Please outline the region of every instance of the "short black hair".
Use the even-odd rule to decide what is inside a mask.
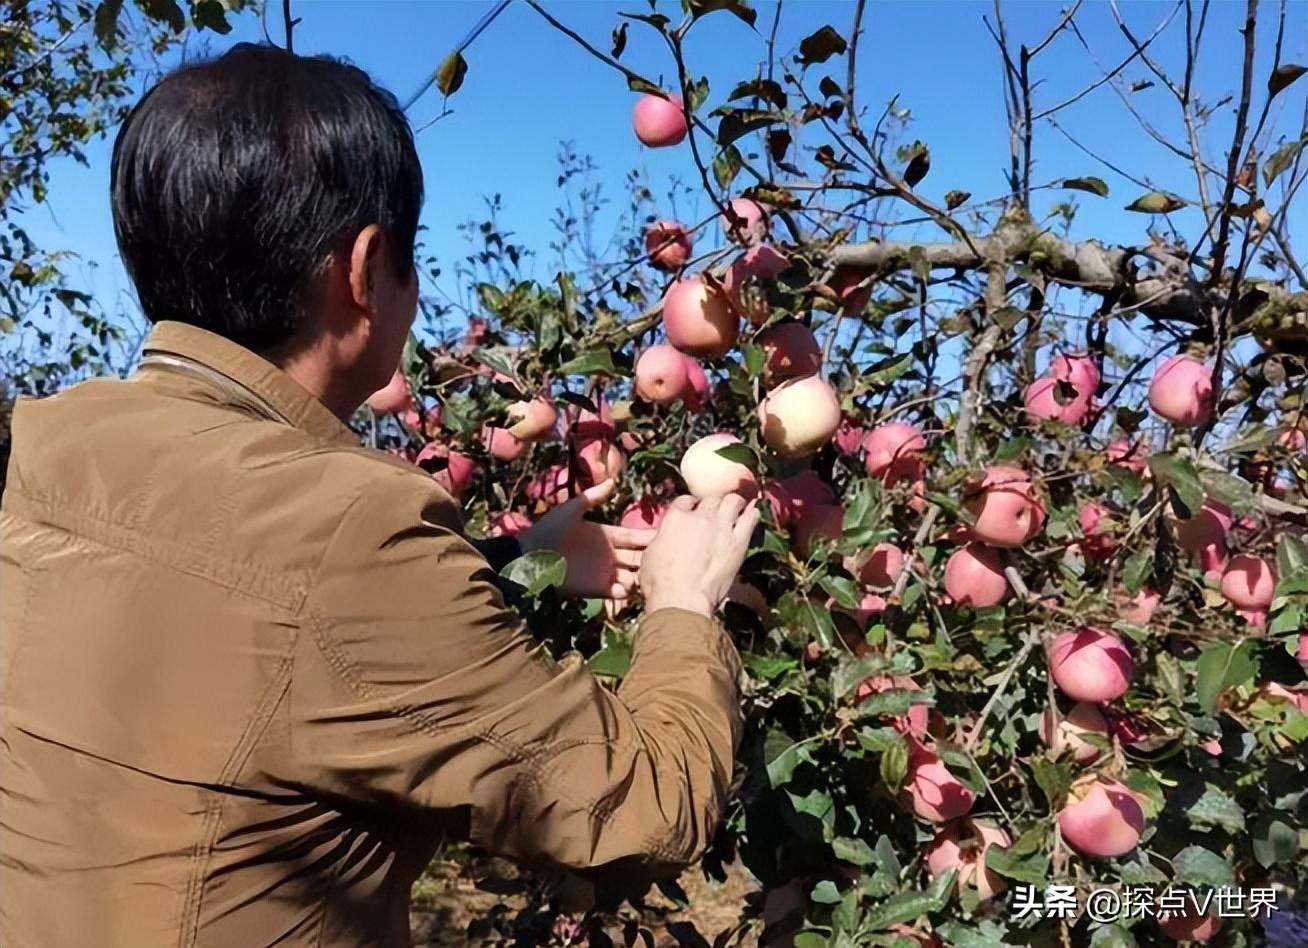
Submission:
[[[302,57],[275,47],[244,43],[210,61],[185,65],[156,84],[129,113],[115,139],[111,171],[112,211],[118,246],[149,321],[175,320],[201,326],[258,352],[282,347],[300,327],[313,278],[333,251],[346,249],[367,224],[381,224],[393,245],[401,279],[412,273],[415,236],[423,197],[422,174],[409,124],[394,97],[356,67],[329,57]]]

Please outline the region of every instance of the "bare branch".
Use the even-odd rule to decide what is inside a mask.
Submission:
[[[1258,0],[1248,0],[1244,29],[1244,58],[1241,94],[1233,137],[1227,160],[1226,181],[1222,201],[1216,212],[1219,222],[1212,257],[1212,267],[1209,280],[1212,285],[1221,280],[1232,218],[1230,210],[1237,181],[1237,175],[1243,151],[1248,117],[1252,96],[1252,76],[1254,63],[1256,15]]]

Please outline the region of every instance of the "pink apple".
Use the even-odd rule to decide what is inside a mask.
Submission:
[[[1094,360],[1086,354],[1058,355],[1051,360],[1049,375],[1053,379],[1068,382],[1080,396],[1090,399],[1098,392],[1101,379],[1099,370]]]
[[[1117,550],[1118,543],[1110,525],[1111,512],[1098,502],[1088,502],[1083,504],[1078,513],[1078,521],[1084,537],[1080,545],[1087,559],[1095,561],[1107,559]]]
[[[815,506],[829,506],[837,504],[838,500],[835,490],[814,471],[808,470],[779,481],[769,481],[764,485],[763,495],[773,511],[773,515],[779,526],[789,526],[804,509]]]
[[[1229,507],[1217,501],[1205,500],[1201,508],[1189,519],[1176,518],[1173,522],[1175,527],[1178,546],[1200,559],[1201,566],[1206,572],[1223,570],[1226,564],[1227,552],[1227,534],[1231,527],[1233,518]]]
[[[810,555],[819,539],[837,540],[842,536],[845,511],[843,505],[808,505],[799,511],[795,518],[792,530],[792,536],[797,550],[804,556]]]
[[[1121,610],[1121,616],[1124,620],[1140,626],[1148,625],[1161,602],[1161,594],[1156,590],[1145,586],[1139,590],[1126,607]]]
[[[954,552],[946,563],[944,574],[944,589],[957,605],[975,608],[984,608],[1000,604],[1008,595],[1008,582],[1003,571],[1003,560],[999,551],[979,543],[971,542]]]
[[[566,464],[556,464],[542,470],[527,486],[525,490],[529,500],[551,506],[567,501],[571,495],[571,478]]]
[[[665,147],[678,144],[685,138],[688,128],[681,98],[676,96],[666,97],[647,93],[639,99],[633,110],[633,125],[636,136],[645,145],[651,147]]]
[[[689,385],[687,359],[681,352],[669,345],[654,345],[643,351],[636,363],[634,388],[638,397],[653,404],[668,405],[682,399]]]
[[[898,547],[889,543],[881,543],[876,545],[862,563],[858,573],[860,581],[864,586],[883,589],[892,587],[903,570],[905,562],[905,553]]]
[[[748,246],[756,245],[766,238],[769,227],[768,214],[762,206],[753,200],[738,198],[731,201],[729,205],[731,216],[724,213],[721,217],[723,233],[732,241]]]
[[[677,270],[686,264],[692,256],[693,245],[691,236],[685,226],[678,222],[661,220],[650,225],[645,234],[645,247],[652,266],[665,271]]]
[[[623,512],[619,520],[619,526],[626,528],[657,528],[667,511],[669,504],[668,500],[647,494],[629,505]]]
[[[1297,661],[1308,671],[1308,633],[1299,634],[1297,644],[1296,657]]]
[[[790,261],[784,252],[769,244],[758,244],[749,248],[733,263],[733,268],[738,264],[743,275],[763,283],[773,282],[789,265]]]
[[[427,438],[431,437],[440,430],[443,424],[443,412],[440,405],[436,405],[423,412],[419,412],[416,407],[411,407],[403,411],[400,416],[401,423],[408,430],[419,434]]]
[[[1060,718],[1056,732],[1053,726],[1054,716],[1049,708],[1043,713],[1040,733],[1042,738],[1057,755],[1068,751],[1077,762],[1086,763],[1096,760],[1102,753],[1101,749],[1083,738],[1087,734],[1097,734],[1107,738],[1110,732],[1109,723],[1095,703],[1079,702]]]
[[[1145,815],[1139,800],[1133,791],[1118,781],[1088,773],[1077,780],[1069,791],[1067,803],[1058,815],[1058,824],[1063,840],[1082,855],[1099,858],[1110,858],[1125,855],[1137,846],[1145,828]]]
[[[1221,591],[1224,597],[1238,609],[1251,612],[1265,612],[1272,602],[1275,588],[1278,580],[1275,569],[1264,559],[1245,554],[1239,554],[1231,558],[1221,579]]]
[[[1026,414],[1033,420],[1054,420],[1072,426],[1080,425],[1088,416],[1092,406],[1091,396],[1074,393],[1068,397],[1063,394],[1060,385],[1065,384],[1056,379],[1044,377],[1030,384],[1025,391],[1024,402]]]
[[[839,267],[828,281],[827,286],[834,291],[840,302],[840,309],[845,314],[861,313],[868,306],[874,287],[874,281],[868,279],[873,274],[871,270],[861,267]],[[868,285],[860,286],[866,279]]]
[[[704,409],[709,398],[710,391],[708,378],[701,364],[696,359],[682,354],[686,365],[687,386],[683,394],[683,402],[690,411],[698,412]]]
[[[831,440],[841,420],[840,400],[834,389],[817,375],[791,379],[774,388],[759,406],[758,414],[762,436],[772,451],[784,458],[803,457],[814,453]]]
[[[397,368],[385,387],[375,392],[367,399],[367,403],[372,410],[380,414],[398,414],[412,407],[412,398],[406,376]]]
[[[514,436],[524,441],[533,442],[548,440],[554,435],[559,415],[552,402],[544,395],[532,399],[511,403],[507,409],[507,427]]]
[[[975,519],[971,527],[973,535],[982,542],[998,547],[1018,547],[1036,536],[1043,527],[1045,511],[1037,496],[1034,485],[1025,471],[1015,467],[996,465],[987,469],[983,480],[966,486],[964,505]]]
[[[507,429],[487,425],[482,427],[481,440],[486,450],[492,457],[502,461],[510,462],[518,460],[528,450],[528,443],[516,437]]]
[[[531,527],[533,523],[532,519],[523,513],[515,511],[504,511],[492,516],[489,521],[490,528],[489,532],[492,537],[513,536],[518,534]]]
[[[739,438],[729,433],[721,432],[700,438],[684,453],[680,466],[680,471],[689,493],[698,498],[720,497],[730,493],[737,493],[749,498],[758,494],[758,485],[755,476],[749,467],[720,455],[717,451],[730,445],[741,443]]]
[[[856,457],[860,451],[868,432],[847,416],[843,416],[833,439],[833,444],[840,455],[847,457]]]
[[[1150,452],[1148,443],[1142,439],[1132,441],[1125,438],[1117,438],[1111,442],[1106,449],[1105,456],[1108,463],[1123,467],[1139,476],[1144,474],[1147,468],[1147,462]]]
[[[1110,633],[1091,627],[1085,627],[1057,635],[1049,649],[1049,668],[1055,683],[1065,694],[1077,701],[1090,702],[1105,702],[1114,700],[1124,694],[1130,686],[1134,665],[1131,654],[1120,638]]]
[[[583,480],[592,485],[601,483],[609,479],[617,479],[621,474],[625,466],[625,457],[618,445],[602,439],[593,439],[582,444],[577,453],[577,461],[582,473]]]
[[[578,441],[597,439],[612,439],[616,435],[617,424],[611,405],[606,402],[600,401],[597,405],[598,413],[580,407],[575,413],[575,435]],[[569,433],[567,429],[567,421],[566,416],[559,434],[560,438],[566,438]]]
[[[914,813],[921,819],[931,822],[943,822],[963,816],[972,808],[976,795],[949,771],[938,755],[930,751],[924,750],[916,754],[911,754],[903,795],[907,798]]]
[[[944,717],[927,703],[915,703],[910,705],[905,714],[895,717],[891,724],[897,730],[915,739],[909,746],[917,747],[932,734],[943,734],[947,728]],[[892,690],[922,691],[921,686],[908,676],[882,674],[870,677],[861,682],[855,693],[856,704],[871,696]]]
[[[1181,912],[1161,911],[1157,917],[1158,928],[1167,936],[1179,942],[1187,941],[1205,944],[1210,941],[1220,932],[1224,925],[1223,917],[1211,914],[1203,915],[1191,903]]]
[[[709,358],[720,358],[735,345],[739,331],[739,320],[721,291],[712,287],[700,277],[696,276],[677,281],[668,289],[663,302],[663,318],[668,340],[673,346],[687,354]]]
[[[432,478],[456,499],[466,492],[478,470],[476,463],[468,456],[456,450],[450,449],[445,445],[433,442],[425,446],[418,454],[416,461],[420,466],[425,461],[439,459],[445,462],[444,466],[432,473]]]
[[[1003,878],[985,865],[986,850],[993,845],[1005,848],[1013,844],[1009,833],[990,823],[971,820],[964,820],[941,828],[924,853],[926,864],[932,879],[957,869],[956,891],[961,892],[967,885],[975,883],[980,900],[987,900],[1007,889]]]
[[[760,332],[756,340],[766,353],[767,359],[765,372],[769,381],[774,383],[797,377],[810,376],[818,373],[822,363],[822,352],[811,330],[798,321],[787,320],[775,324]]]
[[[901,422],[892,422],[873,429],[867,434],[863,444],[866,466],[869,473],[889,484],[901,479],[919,477],[922,469],[921,453],[926,449],[925,439],[914,426]]]
[[[1148,398],[1150,405],[1156,413],[1177,425],[1192,426],[1206,422],[1212,414],[1214,403],[1211,368],[1186,354],[1180,354],[1167,359],[1154,375],[1149,388]]]

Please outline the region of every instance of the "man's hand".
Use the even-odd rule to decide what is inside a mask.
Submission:
[[[518,537],[523,553],[544,549],[561,553],[567,564],[566,578],[561,588],[564,594],[580,597],[626,599],[636,586],[644,549],[654,538],[656,531],[652,529],[632,529],[602,524],[584,519],[586,513],[603,504],[613,493],[616,483],[611,479],[586,490],[550,511]]]
[[[652,612],[660,608],[677,607],[711,616],[727,596],[748,550],[752,533],[759,519],[755,502],[748,503],[738,495],[697,501],[691,496],[679,496],[669,508],[660,524],[656,538],[647,551],[640,569],[640,581],[644,594],[646,612]]]

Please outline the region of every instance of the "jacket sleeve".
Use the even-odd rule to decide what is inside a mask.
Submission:
[[[632,664],[616,695],[600,686],[578,655],[551,662],[515,614],[505,607],[486,561],[457,532],[457,512],[445,493],[402,474],[405,490],[374,490],[355,501],[340,522],[309,595],[290,693],[292,769],[304,785],[365,802],[468,812],[473,843],[522,861],[581,870],[616,863],[637,865],[641,876],[681,868],[702,854],[722,813],[740,733],[738,657],[726,633],[715,623],[695,613],[669,609],[646,615],[637,633]]]

